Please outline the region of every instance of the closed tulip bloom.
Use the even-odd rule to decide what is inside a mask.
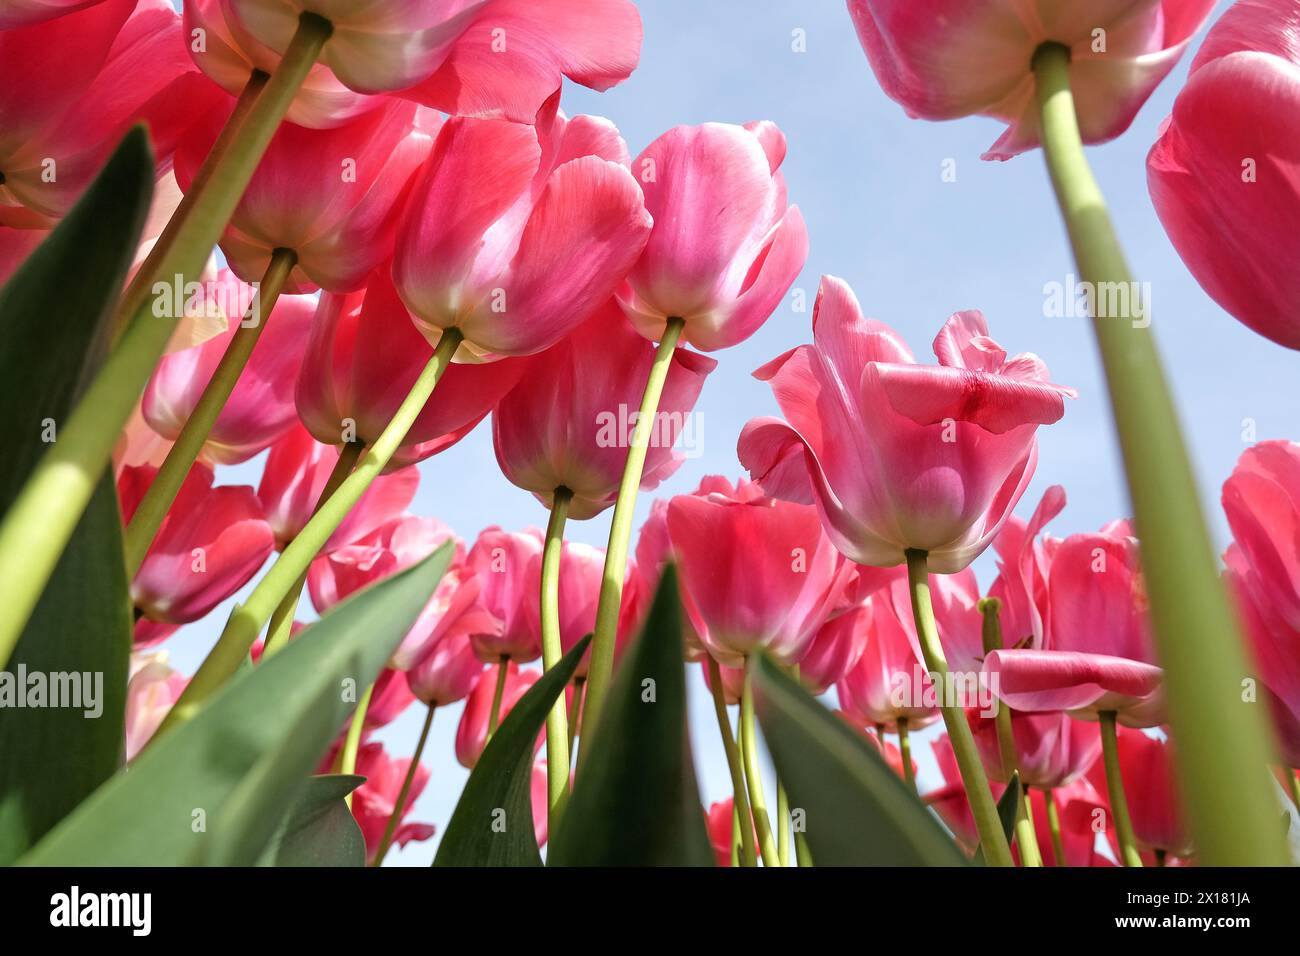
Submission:
[[[798,207],[788,207],[784,180],[779,170],[787,149],[784,136],[774,123],[763,121],[741,126],[717,123],[675,127],[654,141],[634,162],[632,169],[645,192],[646,207],[654,221],[654,229],[619,298],[633,325],[649,340],[659,341],[670,317],[685,320],[681,341],[708,352],[737,344],[752,335],[774,311],[804,265],[808,251],[808,234]]]
[[[1044,526],[1064,508],[1066,501],[1065,491],[1060,485],[1048,487],[1030,519],[1026,521],[1015,515],[1010,516],[993,542],[999,574],[989,589],[989,596],[998,599],[1000,628],[1005,648],[1043,647],[1048,609],[1048,580],[1052,560],[1061,540],[1043,533]]]
[[[396,806],[397,799],[410,768],[411,758],[392,758],[380,742],[371,742],[359,747],[355,773],[367,779],[353,794],[351,810],[364,836],[368,862],[373,860]],[[393,840],[395,846],[402,847],[411,842],[428,841],[436,831],[432,824],[406,822],[407,817],[429,781],[430,771],[423,765],[419,765],[413,778]]]
[[[418,663],[406,672],[405,678],[413,695],[426,704],[434,706],[445,706],[467,697],[477,684],[485,666],[475,653],[467,632],[453,632],[444,636],[433,645]]]
[[[375,681],[363,723],[363,739],[370,733],[391,723],[403,714],[416,700],[406,681],[404,672],[390,666],[383,669]]]
[[[473,769],[486,745],[487,731],[497,680],[497,667],[488,667],[483,670],[475,687],[468,697],[457,730],[455,740],[455,752],[457,760],[468,769]],[[520,670],[514,662],[509,661],[506,679],[500,706],[500,719],[504,717],[541,676],[540,670]],[[538,734],[537,748],[545,737]]]
[[[594,628],[605,563],[605,549],[566,539],[562,544],[558,580],[559,636],[563,652],[567,653]],[[631,635],[632,595],[635,589],[630,587],[623,592],[624,611],[620,621],[616,653],[622,650]],[[523,604],[529,631],[541,634],[540,601],[530,600]],[[540,595],[541,577],[541,553],[533,557],[529,576],[530,584],[536,584],[536,593]],[[586,677],[590,654],[588,650],[574,675],[580,679]]]
[[[909,731],[918,729],[935,721],[941,715],[933,702],[926,704],[932,690],[928,674],[918,661],[911,632],[911,622],[900,618],[887,592],[883,591],[870,598],[861,610],[845,616],[856,617],[858,626],[864,629],[865,641],[857,660],[836,684],[840,708],[860,726],[881,726],[896,733],[900,717],[907,720]]]
[[[736,834],[734,827],[734,797],[728,797],[723,800],[711,804],[706,812],[706,824],[711,846],[714,852],[717,866],[728,867],[732,865],[732,847]]]
[[[1012,730],[1016,747],[1016,765],[1023,785],[1049,789],[1063,786],[1079,778],[1093,766],[1101,752],[1101,739],[1098,726],[1090,722],[1076,720],[1063,713],[1028,714],[1012,711]],[[1006,784],[995,718],[982,715],[973,710],[967,710],[967,717],[986,771],[991,779]]]
[[[318,287],[337,293],[359,290],[372,270],[391,255],[402,201],[414,173],[429,153],[441,119],[430,110],[393,100],[335,129],[315,130],[284,123],[279,127],[241,199],[220,242],[232,269],[245,281],[260,281],[277,249],[292,250],[298,257],[284,289],[290,293],[312,292]],[[182,140],[176,151],[177,182],[187,190],[228,117],[230,101],[213,108]]]
[[[626,166],[626,146],[609,121],[589,117],[563,118],[552,101],[539,117],[537,127],[495,119],[454,118],[445,125],[417,182],[400,231],[393,268],[397,289],[424,335],[435,345],[444,329],[457,328],[464,336],[463,356],[528,355],[555,344],[609,299],[642,249],[652,226],[639,187]]]
[[[272,553],[275,539],[251,486],[213,486],[213,470],[202,464],[196,464],[185,480],[131,585],[131,598],[138,611],[157,623],[177,625],[199,620],[247,583]],[[128,521],[156,472],[147,467],[126,467],[117,481],[124,521]]]
[[[0,88],[9,92],[0,101],[0,224],[24,228],[49,228],[71,208],[133,123],[147,123],[156,160],[165,166],[178,136],[191,123],[195,105],[206,105],[210,89],[189,62],[180,30],[180,17],[167,0],[104,0],[58,17],[0,31]]]
[[[1051,384],[1045,363],[1029,352],[1011,358],[991,337],[980,312],[960,312],[951,317],[933,342],[939,366],[917,365],[904,341],[885,324],[864,318],[850,287],[828,275],[822,281],[813,316],[813,344],[798,347],[755,371],[756,378],[769,382],[786,419],[758,418],[745,425],[737,448],[742,463],[771,495],[815,503],[836,546],[853,560],[866,565],[889,566],[903,563],[907,549],[924,550],[932,573],[955,573],[970,564],[992,541],[1028,485],[1037,460],[1036,428],[1059,420],[1072,390]]]
[[[1173,857],[1189,857],[1192,853],[1192,842],[1179,801],[1174,770],[1174,748],[1167,734],[1162,738],[1151,736],[1138,729],[1120,728],[1117,734],[1117,745],[1121,773],[1135,836],[1145,849],[1164,852]],[[1099,761],[1092,774],[1093,784],[1105,794],[1104,769]]]
[[[1040,145],[1032,61],[1039,46],[1050,41],[1070,48],[1070,81],[1078,107],[1080,130],[1085,143],[1105,142],[1123,133],[1153,90],[1169,72],[1214,6],[1213,0],[1079,0],[1069,3],[992,0],[973,4],[952,0],[847,0],[861,44],[884,92],[914,117],[938,121],[978,114],[1004,121],[1009,127],[983,158],[1005,159]]]
[[[322,295],[313,324],[296,389],[296,403],[301,420],[313,437],[329,445],[347,441],[374,442],[383,431],[432,356],[432,348],[415,329],[408,313],[398,297],[384,266],[372,273],[365,295]],[[389,471],[413,464],[448,448],[469,433],[517,382],[527,367],[524,360],[515,359],[485,364],[451,364],[388,466]]]
[[[1300,767],[1300,522],[1300,445],[1286,441],[1265,441],[1246,450],[1222,489],[1222,503],[1235,540],[1225,556],[1227,573],[1239,597],[1259,672],[1288,765]]]
[[[1294,265],[1300,253],[1300,182],[1294,169],[1300,134],[1292,118],[1300,107],[1300,47],[1296,41],[1300,12],[1292,0],[1238,0],[1212,27],[1192,64],[1189,78],[1148,157],[1148,185],[1155,210],[1187,267],[1211,298],[1242,323],[1280,345],[1300,350],[1300,279]]]
[[[497,621],[494,631],[470,634],[475,651],[484,662],[495,663],[505,656],[515,662],[527,662],[541,656],[540,634],[529,608],[538,601],[540,590],[540,574],[536,562],[542,552],[543,534],[537,527],[520,532],[507,532],[495,525],[481,532],[466,557],[466,565],[478,578],[481,588],[481,603]]]
[[[799,665],[799,679],[816,695],[822,694],[838,683],[858,662],[865,650],[869,637],[872,610],[863,603],[828,620],[815,635]]]
[[[243,462],[266,449],[298,421],[293,394],[316,303],[309,295],[280,297],[270,315],[257,318],[269,323],[207,437],[198,458],[212,465]],[[247,307],[255,300],[255,290],[239,281],[230,270],[223,270],[218,280],[227,303],[228,327],[226,332],[192,348],[163,356],[149,381],[141,404],[145,421],[165,439],[174,441],[180,434],[236,332]]]
[[[281,550],[294,540],[311,516],[339,457],[339,448],[318,442],[298,424],[294,424],[269,450],[257,493],[276,538],[276,550]],[[322,554],[365,537],[404,512],[414,498],[419,482],[419,471],[414,467],[405,467],[378,477],[327,541]]]
[[[500,401],[493,415],[493,438],[497,460],[504,474],[515,485],[533,493],[549,509],[556,489],[562,486],[573,492],[568,517],[579,520],[591,518],[614,504],[621,481],[643,388],[655,355],[655,348],[630,328],[616,304],[610,301],[576,330],[535,359],[527,376]],[[672,448],[682,433],[693,434],[688,418],[715,361],[686,350],[674,352],[650,441],[640,487],[651,490],[677,469],[684,457]]]
[[[131,675],[127,685],[125,709],[125,757],[128,762],[134,759],[153,735],[188,683],[188,678],[169,666],[167,651],[132,655]]]
[[[1075,534],[1063,540],[1053,558],[1048,587],[1049,629],[1042,649],[996,650],[987,656],[984,668],[1002,700],[1019,712],[1064,711],[1093,720],[1104,711],[1115,711],[1120,724],[1137,727],[1153,726],[1163,720],[1162,671],[1156,664],[1145,595],[1138,560],[1138,543],[1127,522],[1117,521],[1094,533]]]

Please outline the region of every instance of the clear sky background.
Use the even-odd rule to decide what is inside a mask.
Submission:
[[[1005,163],[983,163],[978,157],[1000,134],[1001,124],[980,117],[940,124],[912,120],[878,88],[841,0],[638,0],[646,28],[641,64],[630,80],[604,95],[567,85],[563,106],[568,113],[601,113],[617,123],[634,155],[673,125],[772,119],[784,130],[790,147],[782,171],[808,225],[812,252],[795,288],[805,293],[810,310],[794,312],[792,296],[748,342],[721,353],[697,407],[703,418],[703,450],[657,491],[661,496],[690,492],[705,474],[738,475],[735,441],[748,418],[778,412],[766,385],[750,377],[759,364],[811,338],[811,306],[821,274],[835,274],[851,283],[866,313],[899,329],[922,361],[933,361],[929,343],[951,312],[975,308],[985,312],[994,338],[1010,352],[1034,351],[1047,362],[1055,382],[1079,389],[1060,423],[1041,429],[1038,474],[1017,511],[1027,516],[1048,484],[1064,484],[1069,504],[1051,528],[1057,535],[1092,529],[1130,512],[1104,386],[1088,319],[1046,317],[1044,286],[1069,281],[1072,259],[1039,151]],[[1219,488],[1248,442],[1242,433],[1251,421],[1258,439],[1294,437],[1300,416],[1299,357],[1247,331],[1209,299],[1183,266],[1154,214],[1146,188],[1145,157],[1186,75],[1194,46],[1120,139],[1088,151],[1135,274],[1151,284],[1154,324],[1218,543],[1225,546],[1228,533],[1218,505]],[[421,466],[422,483],[412,511],[442,517],[469,542],[486,525],[545,526],[546,512],[532,497],[509,484],[498,471],[487,422],[457,446]],[[433,778],[408,819],[446,825],[467,774],[452,756],[459,706],[438,713],[424,758]],[[729,795],[730,784],[712,710],[696,671],[690,708],[704,805]],[[170,640],[173,664],[190,673],[219,631],[230,604]],[[417,705],[379,735],[396,756],[412,752],[422,718]],[[608,512],[588,522],[569,522],[569,537],[604,546],[608,531]],[[436,840],[389,854],[390,864],[422,865],[431,860]],[[218,475],[222,483],[256,483],[261,458]],[[927,746],[921,745],[922,789],[935,783]],[[985,588],[993,578],[987,556],[976,565]],[[944,182],[944,163],[955,160],[956,181]],[[805,31],[806,53],[793,49],[797,30]],[[651,496],[641,496],[637,520],[644,517]]]

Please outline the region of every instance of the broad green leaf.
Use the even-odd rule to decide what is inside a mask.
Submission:
[[[273,658],[237,676],[194,717],[153,742],[128,770],[106,783],[19,862],[31,865],[250,865],[256,863],[300,788],[428,600],[452,555],[449,543],[413,567],[364,589],[332,610]]]
[[[125,695],[132,627],[116,497],[111,476],[105,474],[72,537],[9,661],[0,665],[12,675],[82,675],[80,690],[96,698],[89,717],[85,706],[25,708],[6,707],[0,725],[0,865],[12,863],[117,770],[121,760]],[[0,514],[8,508],[73,405],[80,387],[98,368],[109,332],[106,326],[134,253],[152,190],[153,164],[144,133],[130,132],[78,204],[0,290],[0,328],[4,328],[5,346],[0,351],[0,402],[8,426],[5,456],[0,463]]]
[[[791,807],[804,810],[807,839],[817,866],[878,866],[961,865],[967,862],[947,833],[867,741],[831,713],[765,655],[758,660],[754,679],[757,714],[778,774],[789,794]]]
[[[1019,784],[1019,776],[1018,771],[1013,773],[1012,780],[997,802],[997,809],[999,820],[1009,847],[1013,844],[1015,828],[1019,807],[1021,788]],[[982,845],[977,847],[973,860],[976,864],[985,864]]]
[[[581,640],[512,707],[483,751],[466,784],[433,861],[434,866],[541,866],[541,859],[535,836],[531,802],[531,777],[536,741],[551,707],[572,678],[591,640],[590,634]]]
[[[615,675],[598,725],[588,732],[590,751],[583,759],[582,768],[548,853],[549,866],[712,866],[716,862],[709,840],[690,752],[686,708],[686,687],[681,618],[675,569],[670,566],[664,572],[645,627],[626,652]]]
[[[311,776],[305,781],[277,830],[270,840],[258,865],[282,867],[364,867],[366,860],[366,849],[363,834],[344,798],[366,781],[362,776],[330,774]]]

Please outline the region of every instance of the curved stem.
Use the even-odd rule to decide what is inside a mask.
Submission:
[[[1104,762],[1109,800],[1116,827],[1122,861],[1127,867],[1139,867],[1143,865],[1138,851],[1136,838],[1132,826],[1119,762],[1116,725],[1116,714],[1113,710],[1099,713]]]
[[[1056,866],[1063,867],[1067,865],[1064,851],[1059,812],[1053,789],[1043,791],[1046,805],[1049,828],[1051,835],[1052,847]]]
[[[740,725],[741,747],[750,803],[754,820],[758,831],[758,841],[764,867],[779,867],[779,852],[774,840],[767,810],[758,761],[752,687],[752,678],[747,660],[740,709]]]
[[[541,639],[544,672],[553,669],[563,657],[560,629],[559,580],[564,531],[572,494],[568,488],[560,487],[554,490],[551,512],[542,551],[540,607]],[[548,832],[555,832],[568,790],[570,761],[569,756],[567,715],[564,695],[560,694],[555,701],[546,719],[548,804]]]
[[[741,827],[739,835],[741,846],[741,862],[748,867],[757,866],[757,857],[754,839],[753,819],[746,789],[745,776],[740,752],[733,734],[728,713],[720,667],[716,660],[709,656],[707,660],[712,698],[733,788],[733,801],[740,818],[745,825]]]
[[[499,724],[504,693],[507,681],[509,663],[509,659],[506,655],[502,655],[499,660],[494,694],[489,714],[484,746],[490,741]]]
[[[962,708],[946,703],[940,710],[955,754],[961,777],[987,862],[994,866],[1012,866],[1013,862],[986,776]],[[923,551],[909,549],[906,553],[910,594],[916,631],[927,669],[931,672],[933,683],[941,690],[949,685],[947,664],[935,624],[928,580],[927,556]]]
[[[125,529],[124,541],[128,574],[134,576],[139,569],[165,517],[191,470],[220,414],[233,392],[270,317],[283,288],[297,262],[297,255],[292,249],[276,249],[272,255],[253,301],[243,316],[220,361]]]
[[[280,650],[287,644],[292,632],[292,627],[302,592],[306,585],[308,572],[304,571],[294,586],[280,603],[271,617],[261,660],[266,660]],[[321,507],[334,493],[351,472],[365,447],[363,442],[348,442],[343,445],[339,453],[339,457],[320,494],[312,512],[314,517]]]
[[[589,668],[586,710],[593,727],[598,719],[613,667],[617,628],[637,493],[641,482],[649,443],[654,431],[659,404],[675,350],[685,323],[683,319],[673,317],[668,320],[646,383],[612,517],[604,567]],[[584,746],[579,757],[579,770],[588,750]]]
[[[908,722],[907,717],[897,717],[896,722],[899,740],[899,748],[905,782],[913,793],[918,793],[917,788],[914,769],[911,756],[911,747]]]
[[[1081,278],[1096,290],[1119,290],[1120,315],[1094,318],[1093,326],[1103,362],[1142,550],[1143,571],[1174,737],[1196,743],[1179,751],[1178,768],[1200,862],[1204,865],[1289,865],[1275,832],[1276,798],[1266,774],[1275,750],[1263,709],[1241,699],[1240,682],[1250,669],[1233,609],[1222,583],[1179,422],[1146,316],[1130,307],[1137,291],[1083,150],[1070,84],[1068,48],[1045,43],[1033,59],[1045,157]]]
[[[238,669],[267,620],[376,477],[385,469],[436,387],[463,337],[458,329],[445,330],[434,354],[386,427],[362,455],[354,470],[343,481],[336,492],[320,507],[255,588],[245,603],[235,609],[218,641],[162,723],[160,731],[190,718]]]
[[[420,761],[431,727],[437,705],[429,704],[417,744],[402,785],[395,801],[394,808],[372,862],[371,867],[380,867],[391,845],[406,808],[406,802],[418,770]]]
[[[44,588],[108,464],[120,434],[181,317],[153,316],[143,302],[131,318],[128,327],[62,427],[59,441],[52,443],[0,523],[0,581],[5,581],[5,600],[0,603],[0,668],[8,660]],[[182,283],[199,275],[253,174],[257,164],[333,29],[326,19],[304,13],[297,32],[275,72],[253,104],[220,168],[214,169],[206,192],[196,200],[158,271],[163,276],[179,276]]]
[[[572,756],[575,739],[582,716],[583,702],[585,694],[586,681],[585,677],[575,677],[573,684],[572,699],[568,716],[568,742],[569,752]]]
[[[354,712],[339,759],[339,773],[346,775],[355,773],[357,756],[368,710],[374,688],[372,684],[367,687]],[[352,805],[352,795],[350,792],[344,800],[350,809]]]

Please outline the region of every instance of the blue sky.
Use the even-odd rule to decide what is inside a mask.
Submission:
[[[1057,534],[1094,529],[1129,510],[1100,367],[1087,319],[1044,317],[1044,286],[1066,282],[1074,266],[1038,151],[999,165],[978,158],[1000,133],[1001,124],[980,118],[937,124],[911,120],[879,89],[858,44],[842,0],[641,0],[646,35],[640,67],[626,83],[602,95],[569,85],[564,109],[608,116],[618,125],[634,154],[674,124],[776,120],[790,141],[783,173],[810,229],[811,257],[796,283],[811,304],[821,274],[835,274],[852,284],[866,313],[899,329],[922,361],[932,361],[929,342],[952,311],[975,308],[984,311],[994,336],[1009,352],[1034,351],[1047,362],[1055,382],[1079,389],[1062,422],[1041,430],[1038,472],[1019,510],[1027,515],[1049,484],[1064,484],[1070,503],[1052,527]],[[1291,437],[1300,412],[1296,356],[1247,331],[1209,299],[1186,270],[1153,213],[1145,182],[1145,157],[1186,75],[1189,53],[1117,141],[1088,151],[1135,274],[1152,285],[1153,322],[1219,545],[1228,535],[1217,504],[1219,487],[1246,446],[1242,430],[1252,421],[1257,439]],[[789,299],[751,340],[713,356],[720,361],[697,406],[703,417],[703,450],[656,493],[668,495],[690,491],[706,473],[738,474],[734,443],[750,417],[778,413],[767,386],[749,375],[761,363],[810,338],[811,312],[795,313]],[[545,525],[546,514],[532,496],[508,484],[497,468],[488,427],[482,426],[459,445],[422,465],[422,484],[412,510],[441,517],[470,541],[484,525]],[[459,706],[437,715],[426,754],[433,778],[410,818],[445,826],[466,775],[451,753]],[[729,794],[729,778],[702,683],[693,677],[692,719],[704,804]],[[228,605],[171,640],[173,663],[190,673],[221,628]],[[410,754],[423,717],[414,708],[380,735],[395,755]],[[593,520],[569,524],[569,537],[603,546],[608,532],[609,512]],[[390,864],[426,864],[432,857],[434,842],[390,854]],[[261,460],[222,472],[223,483],[255,482]],[[927,747],[921,746],[923,788],[931,771]],[[806,34],[806,53],[791,48],[796,29]],[[985,587],[992,578],[987,558],[976,565]],[[947,160],[956,161],[956,181],[941,177]],[[643,518],[650,499],[643,495],[637,514]]]

